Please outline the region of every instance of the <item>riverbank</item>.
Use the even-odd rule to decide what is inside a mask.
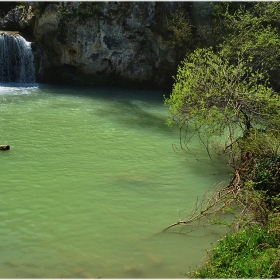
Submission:
[[[279,246],[280,242],[279,212],[273,219],[273,221],[268,228],[263,228],[259,226],[254,226],[232,234],[230,233],[218,241],[218,245],[214,248],[208,251],[209,260],[199,269],[191,274],[193,278],[276,278],[280,278],[280,250]]]
[[[246,195],[246,201],[242,203],[249,205],[243,208],[237,207],[231,212],[235,215],[235,219],[232,224],[231,231],[227,233],[224,237],[219,240],[217,246],[207,251],[208,260],[196,271],[190,273],[192,278],[280,278],[280,220],[279,195],[273,196],[272,197],[263,192],[249,187],[245,184],[244,188],[236,197],[240,196],[239,203]],[[231,205],[231,210],[234,208]]]

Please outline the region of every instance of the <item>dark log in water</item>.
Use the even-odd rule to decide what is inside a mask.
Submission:
[[[0,150],[10,150],[10,146],[8,145],[0,145]]]

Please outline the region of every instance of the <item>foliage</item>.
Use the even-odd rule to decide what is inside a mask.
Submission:
[[[211,48],[198,48],[183,61],[179,67],[170,97],[164,99],[170,114],[168,123],[187,130],[186,146],[195,133],[209,151],[211,139],[217,136],[226,138],[222,150],[230,152],[230,165],[234,168],[235,173],[227,186],[214,192],[212,196],[203,199],[196,203],[195,211],[191,216],[169,226],[165,230],[178,226],[184,226],[207,217],[209,223],[220,223],[218,213],[225,212],[234,216],[230,224],[237,232],[229,235],[219,241],[218,246],[209,252],[209,261],[191,276],[197,278],[272,278],[280,276],[280,224],[279,220],[280,196],[280,158],[279,154],[280,140],[280,97],[271,84],[271,73],[279,66],[280,48],[280,4],[272,2],[264,3],[217,3],[214,18],[214,30],[218,44]]]
[[[170,117],[167,123],[186,127],[188,131],[199,135],[202,139],[204,135],[208,139],[213,136],[221,136],[227,133],[227,142],[224,146],[225,150],[234,148],[234,145],[241,149],[244,144],[243,140],[260,130],[265,132],[269,131],[274,137],[278,136],[280,129],[280,97],[268,84],[263,71],[253,69],[249,65],[250,60],[246,59],[241,56],[236,58],[237,64],[233,65],[222,52],[216,54],[211,47],[207,49],[198,49],[185,59],[178,70],[173,87],[171,96],[165,99],[165,105],[169,108]],[[266,132],[262,135],[266,138]]]
[[[211,224],[230,226],[236,233],[228,233],[225,239],[219,240],[217,247],[207,252],[209,260],[197,271],[188,275],[194,278],[271,278],[280,276],[280,214],[277,208],[269,209],[265,201],[267,197],[265,193],[254,189],[252,182],[243,183],[239,180],[233,179],[227,187],[223,188],[218,188],[210,198],[205,196],[201,201],[196,203],[196,207],[190,218],[175,223],[164,230],[169,230],[175,226],[183,226],[177,233],[184,234],[194,230],[192,225],[189,231],[185,231],[186,226],[195,221],[204,226]],[[233,219],[227,215],[225,221],[220,220],[221,212],[229,213]],[[208,221],[203,221],[202,218],[208,218]]]
[[[245,229],[253,225],[258,225],[264,228],[266,228],[269,222],[270,217],[270,210],[265,200],[267,196],[261,191],[255,190],[253,185],[250,181],[240,186],[240,191],[235,200],[234,217],[232,224],[233,228],[237,231]]]
[[[212,197],[206,199],[197,204],[202,206],[192,217],[173,224],[167,229],[176,225],[187,225],[195,220],[212,216],[217,217],[221,211],[233,214],[234,218],[231,224],[236,230],[241,232],[241,237],[249,243],[247,230],[247,226],[258,225],[265,229],[270,220],[270,210],[267,206],[267,194],[279,194],[278,177],[278,157],[280,122],[280,97],[269,85],[266,78],[266,69],[254,69],[250,64],[254,59],[241,56],[236,56],[236,61],[234,65],[224,52],[214,52],[212,48],[198,49],[184,60],[177,73],[171,96],[164,100],[169,109],[170,115],[169,124],[177,124],[180,128],[185,127],[189,133],[189,139],[197,133],[208,149],[211,137],[222,136],[227,132],[227,138],[223,150],[232,152],[231,164],[234,168],[235,174],[227,187],[215,192]],[[254,253],[250,254],[246,251],[240,251],[230,248],[232,255],[226,250],[217,249],[211,256],[211,262],[195,275],[195,277],[225,278],[246,277],[272,277],[279,274],[279,264],[274,261],[279,258],[278,251],[272,250],[253,250],[260,243],[253,243],[250,248]],[[229,260],[235,260],[234,266]],[[239,244],[235,239],[232,244]]]
[[[234,3],[218,3],[214,4],[214,11],[215,9],[213,24],[214,36],[220,44],[219,48],[234,64],[236,55],[250,58],[250,63],[255,69],[260,66],[265,69],[273,69],[279,65],[280,49],[280,36],[279,32],[280,16],[280,2],[242,3]]]
[[[168,39],[169,45],[174,48],[186,48],[186,46],[190,47],[190,43],[194,40],[192,40],[193,35],[192,34],[192,30],[193,26],[188,18],[188,14],[186,11],[179,7],[173,12],[172,12],[168,15],[165,14],[163,20],[163,27],[165,34],[165,35]]]
[[[280,194],[280,155],[271,155],[269,156],[264,156],[256,161],[255,165],[250,170],[250,172],[245,173],[244,176],[246,180],[251,180],[255,189],[257,190],[264,191],[267,197],[266,200],[273,206],[271,199],[276,199],[276,196]]]
[[[229,16],[233,16],[237,11],[244,10],[246,9],[248,11],[250,7],[251,9],[253,4],[255,3],[245,2],[234,2],[230,1],[232,2],[211,2],[212,10],[212,20],[211,25],[212,23],[213,45],[215,45],[216,46],[225,40],[225,38],[231,31],[231,26],[227,23],[229,23],[229,20],[227,20]]]
[[[279,156],[275,156],[267,158],[262,158],[255,166],[253,174],[251,174],[253,181],[255,184],[255,189],[266,190],[264,191],[269,191],[269,195],[275,195],[279,193],[280,193],[280,184],[279,186],[280,180],[280,156],[278,155]]]
[[[220,19],[220,21],[224,20],[228,14],[231,15],[232,15],[244,7],[244,8],[248,8],[248,3],[249,5],[252,3],[244,2],[234,2],[230,1],[228,2],[212,2],[211,4],[213,8],[213,10],[212,17],[216,19]]]
[[[266,195],[261,191],[255,190],[249,183],[240,189],[235,201],[239,203],[243,207],[235,207],[231,213],[236,215],[235,221],[233,221],[235,232],[230,232],[223,238],[219,240],[217,246],[208,251],[208,261],[202,265],[199,269],[190,275],[193,278],[275,278],[280,276],[280,214],[276,207],[272,210],[267,208],[265,203]],[[230,206],[234,206],[234,202]]]
[[[195,278],[275,278],[280,277],[280,256],[279,237],[276,232],[256,226],[251,228],[245,229],[236,233],[226,235],[224,238],[220,239],[216,248],[214,248],[208,252],[210,259],[206,264],[192,275]]]
[[[180,3],[177,8],[173,12],[173,10],[162,11],[159,16],[156,16],[156,20],[152,25],[152,29],[163,37],[166,43],[172,48],[176,48],[176,51],[180,53],[179,56],[183,55],[184,57],[189,50],[193,49],[194,41],[193,29],[194,27],[191,22],[189,16],[188,11],[188,7],[184,4]]]

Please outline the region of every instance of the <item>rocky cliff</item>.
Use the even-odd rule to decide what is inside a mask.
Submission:
[[[42,61],[36,64],[43,69],[42,76],[45,82],[64,82],[80,84],[113,84],[133,86],[141,86],[151,88],[165,88],[170,87],[173,81],[171,76],[175,74],[179,62],[187,52],[188,45],[192,42],[192,33],[190,32],[192,16],[196,10],[196,21],[197,19],[197,11],[191,2],[24,2],[21,6],[17,5],[1,10],[2,14],[0,29],[11,30],[18,30],[33,40],[39,48],[33,47],[38,56],[42,53]],[[182,40],[175,39],[177,28],[183,34]],[[174,15],[179,15],[186,25],[179,21],[175,22]]]

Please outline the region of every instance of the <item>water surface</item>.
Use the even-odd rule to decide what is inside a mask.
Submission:
[[[211,242],[215,242],[220,236],[221,232],[212,228],[199,229],[186,235],[161,232],[163,228],[178,220],[178,209],[186,215],[190,212],[198,196],[202,196],[206,189],[213,184],[227,179],[226,167],[221,159],[210,161],[204,149],[197,141],[193,141],[190,155],[180,150],[177,154],[172,147],[173,143],[179,146],[178,131],[165,126],[166,110],[163,105],[163,92],[126,90],[92,87],[71,88],[42,85],[27,86],[7,85],[1,84],[0,89],[0,144],[10,144],[11,150],[0,153],[1,178],[0,207],[0,278],[7,278],[182,278],[184,273],[200,264]]]

